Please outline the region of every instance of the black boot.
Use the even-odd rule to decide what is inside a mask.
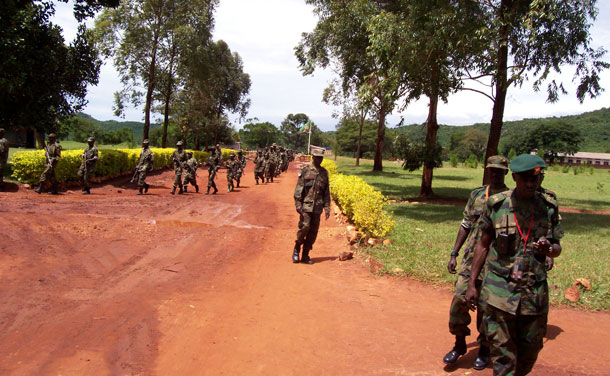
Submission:
[[[259,185],[259,182],[257,178],[256,181],[256,185]]]
[[[199,193],[199,186],[197,185],[195,185],[196,193]]]
[[[490,351],[489,347],[485,346],[481,346],[478,353],[477,357],[473,363],[473,368],[476,370],[482,370],[486,368],[488,366],[490,358]]]
[[[142,195],[143,193],[143,191],[144,187],[139,187],[139,193],[138,191],[137,195]]]
[[[174,195],[176,190],[176,186],[173,186],[173,188],[171,192],[172,195]]]
[[[216,186],[212,187],[214,188],[214,190],[213,194],[215,194],[219,191],[218,190]]]
[[[206,193],[204,194],[209,195],[210,190],[210,186],[208,186],[207,189]]]
[[[145,184],[144,189],[144,193],[148,193],[148,192],[150,185],[146,183]]]
[[[57,195],[59,194],[58,191],[58,182],[57,184],[56,182],[52,184],[52,188],[50,193],[53,195]]]
[[[179,186],[179,190],[178,194],[183,194],[184,192],[183,186],[181,185]]]
[[[43,186],[43,182],[42,184],[41,182],[35,191],[36,193],[41,194],[42,192]]]
[[[187,193],[187,189],[188,185],[184,185],[183,188],[183,193]]]
[[[240,179],[237,179],[237,183],[236,187],[239,188],[240,186]]]
[[[307,264],[313,264],[313,262],[309,256],[309,253],[310,249],[307,249],[303,248],[301,262]]]
[[[446,364],[452,364],[456,362],[460,356],[466,354],[466,347],[465,336],[456,336],[455,344],[452,350],[446,354],[442,361]]]
[[[89,188],[83,188],[82,193],[83,195],[90,194]]]
[[[295,242],[295,245],[293,250],[292,259],[293,263],[297,263],[301,260],[299,260],[300,248],[301,248],[300,244],[299,244]]]

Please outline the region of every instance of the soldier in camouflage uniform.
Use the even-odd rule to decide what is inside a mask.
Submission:
[[[237,158],[238,164],[238,168],[236,174],[235,179],[237,183],[236,187],[239,188],[240,186],[240,181],[241,177],[243,174],[246,164],[246,159],[244,155],[243,156],[243,151],[240,149],[238,152]]]
[[[174,165],[175,177],[171,194],[174,195],[177,187],[179,187],[179,191],[178,194],[183,194],[182,175],[187,158],[186,153],[183,148],[183,142],[179,140],[176,144],[176,148],[172,154],[172,160]]]
[[[212,154],[216,161],[216,165],[219,166],[220,166],[223,158],[222,157],[222,151],[219,144],[216,144],[214,151],[213,149],[213,154]]]
[[[544,180],[545,175],[545,171],[543,169],[539,175],[539,185],[537,191],[545,195],[547,195],[553,200],[557,202],[558,202],[557,194],[553,191],[545,188],[541,186],[541,185]],[[546,257],[546,270],[549,271],[554,267],[554,259],[550,257]],[[562,219],[560,214],[558,212],[557,215],[557,221],[561,222]]]
[[[270,152],[268,152],[264,154],[264,172],[265,178],[267,183],[272,182],[273,182],[275,170],[275,163]]]
[[[229,160],[227,163],[227,183],[228,185],[227,192],[230,192],[235,189],[235,186],[233,180],[235,180],[239,169],[240,164],[236,159],[235,153],[231,151]]]
[[[77,175],[82,186],[82,190],[83,194],[90,194],[90,180],[94,173],[96,164],[98,160],[98,151],[94,144],[95,140],[93,137],[89,137],[87,141],[89,146],[84,150],[82,157],[83,160],[79,169]]]
[[[143,189],[146,194],[151,186],[145,182],[147,173],[153,170],[154,166],[154,161],[153,154],[149,147],[149,142],[146,138],[142,143],[142,149],[136,166],[137,176],[137,185],[139,189],[138,195],[143,195]]]
[[[476,246],[466,298],[471,309],[476,309],[478,299],[485,303],[483,320],[491,346],[491,358],[495,375],[524,375],[530,372],[543,345],[543,339],[546,333],[549,300],[545,257],[558,257],[562,249],[560,243],[563,233],[557,216],[558,210],[557,202],[537,191],[540,171],[547,166],[544,161],[536,155],[524,154],[512,160],[510,165],[517,188],[490,197],[479,221],[481,237]],[[479,297],[475,282],[484,264],[486,269]]]
[[[211,154],[208,158],[207,164],[209,176],[208,177],[208,183],[206,195],[208,195],[210,191],[210,188],[214,188],[214,190],[213,194],[216,194],[218,191],[214,179],[215,181],[216,174],[219,168],[215,155]]]
[[[296,209],[300,216],[299,223],[299,228],[293,251],[292,258],[293,263],[299,263],[299,255],[302,247],[302,253],[301,262],[309,264],[313,263],[309,256],[309,254],[316,239],[319,227],[321,214],[324,209],[326,220],[330,215],[330,201],[329,178],[327,170],[320,165],[323,159],[323,150],[319,149],[312,150],[313,160],[312,164],[304,166],[300,171],[298,177],[298,181],[294,192],[294,196]]]
[[[254,175],[257,186],[259,183],[259,178],[263,184],[265,182],[264,171],[264,161],[265,161],[260,150],[259,150],[254,161]]]
[[[4,139],[5,131],[3,128],[0,128],[0,190],[4,190],[3,172],[8,160],[9,150],[9,145],[8,141],[5,137]]]
[[[448,265],[448,271],[452,274],[456,274],[457,257],[462,246],[466,241],[466,246],[455,285],[455,293],[450,307],[449,330],[456,337],[453,349],[443,357],[443,363],[450,364],[455,363],[460,356],[465,354],[467,349],[465,339],[470,333],[468,326],[471,321],[469,310],[465,297],[467,287],[471,272],[471,267],[475,246],[480,237],[480,231],[475,227],[489,197],[509,189],[503,182],[508,171],[508,160],[501,156],[493,156],[488,158],[487,165],[490,175],[490,184],[477,188],[471,192],[470,197],[463,213],[463,217],[450,258]],[[473,364],[474,369],[481,370],[486,368],[489,362],[489,346],[482,325],[483,310],[479,305],[477,312],[477,326],[479,333],[477,340],[481,346],[478,355]],[[476,286],[480,289],[482,278],[477,278]]]
[[[190,182],[195,188],[197,193],[199,192],[199,188],[196,179],[197,175],[196,171],[198,167],[198,161],[193,156],[193,152],[186,152],[187,159],[184,165],[185,168],[183,186],[184,192],[187,192],[187,187]]]
[[[55,174],[55,169],[61,157],[61,148],[60,144],[56,140],[56,135],[52,132],[49,136],[49,141],[45,148],[45,153],[46,163],[45,168],[40,178],[40,182],[38,188],[34,191],[40,194],[43,188],[48,180],[51,184],[52,188],[50,193],[57,195],[58,193],[58,185]]]

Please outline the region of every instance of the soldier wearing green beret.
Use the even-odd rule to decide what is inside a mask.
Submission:
[[[329,177],[327,170],[321,166],[324,154],[322,149],[316,148],[312,150],[313,158],[312,164],[304,166],[299,172],[297,184],[294,192],[294,196],[296,209],[300,216],[297,235],[293,252],[292,259],[293,263],[298,263],[302,245],[302,255],[300,261],[307,264],[313,263],[309,255],[317,236],[322,211],[325,211],[325,218],[328,219],[330,215],[330,200]]]
[[[4,136],[6,131],[2,128],[0,128],[0,190],[4,190],[3,172],[8,160],[9,149],[9,145],[8,140]]]
[[[486,167],[489,171],[490,177],[490,184],[474,189],[471,193],[463,213],[463,217],[450,258],[448,265],[448,271],[452,274],[456,274],[457,257],[462,246],[466,241],[466,246],[455,285],[455,292],[450,307],[449,330],[455,337],[455,344],[452,350],[443,357],[443,362],[447,364],[455,363],[460,356],[465,354],[467,349],[465,339],[470,333],[468,326],[471,321],[468,304],[465,299],[466,291],[471,274],[471,269],[475,245],[482,234],[476,225],[489,197],[509,189],[504,182],[508,169],[508,160],[504,157],[496,155],[488,158]],[[482,323],[483,307],[479,306],[477,312],[477,326],[479,333],[477,340],[480,345],[479,353],[473,364],[473,368],[480,370],[487,367],[489,360],[489,346]],[[482,278],[477,278],[476,287],[480,290]]]
[[[94,173],[96,164],[98,160],[98,149],[94,145],[95,140],[93,137],[89,137],[87,141],[89,146],[84,150],[82,157],[83,160],[79,169],[77,175],[82,186],[82,190],[83,194],[90,194],[90,180]]]
[[[46,161],[45,168],[40,178],[40,182],[38,188],[34,191],[40,194],[42,191],[46,182],[50,182],[51,186],[51,194],[58,195],[58,185],[55,174],[55,169],[61,157],[61,147],[57,140],[57,136],[53,133],[48,136],[49,140],[45,148],[45,155]]]
[[[543,339],[546,333],[549,304],[546,263],[546,256],[553,258],[559,256],[562,250],[560,240],[563,235],[559,223],[553,220],[558,209],[555,201],[537,191],[539,184],[539,175],[546,166],[545,161],[535,155],[525,154],[512,159],[510,166],[517,188],[490,197],[479,220],[481,237],[476,246],[466,298],[472,311],[477,308],[477,299],[485,302],[483,319],[491,346],[491,358],[495,375],[524,375],[530,372],[543,345]],[[479,297],[475,282],[484,264],[486,269]]]

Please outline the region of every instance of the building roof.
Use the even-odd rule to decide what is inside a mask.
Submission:
[[[558,154],[559,157],[572,158],[593,159],[606,160],[610,160],[610,153],[604,153],[584,152],[578,152],[573,155],[568,155],[561,153]]]

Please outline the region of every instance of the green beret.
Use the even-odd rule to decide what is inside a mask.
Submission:
[[[501,169],[508,170],[508,159],[502,156],[496,155],[492,156],[487,159],[487,164],[486,168],[496,168]]]
[[[510,166],[511,171],[515,173],[520,173],[532,171],[533,175],[538,175],[542,169],[546,167],[546,163],[543,159],[536,155],[530,154],[523,154],[516,157],[511,161]]]

